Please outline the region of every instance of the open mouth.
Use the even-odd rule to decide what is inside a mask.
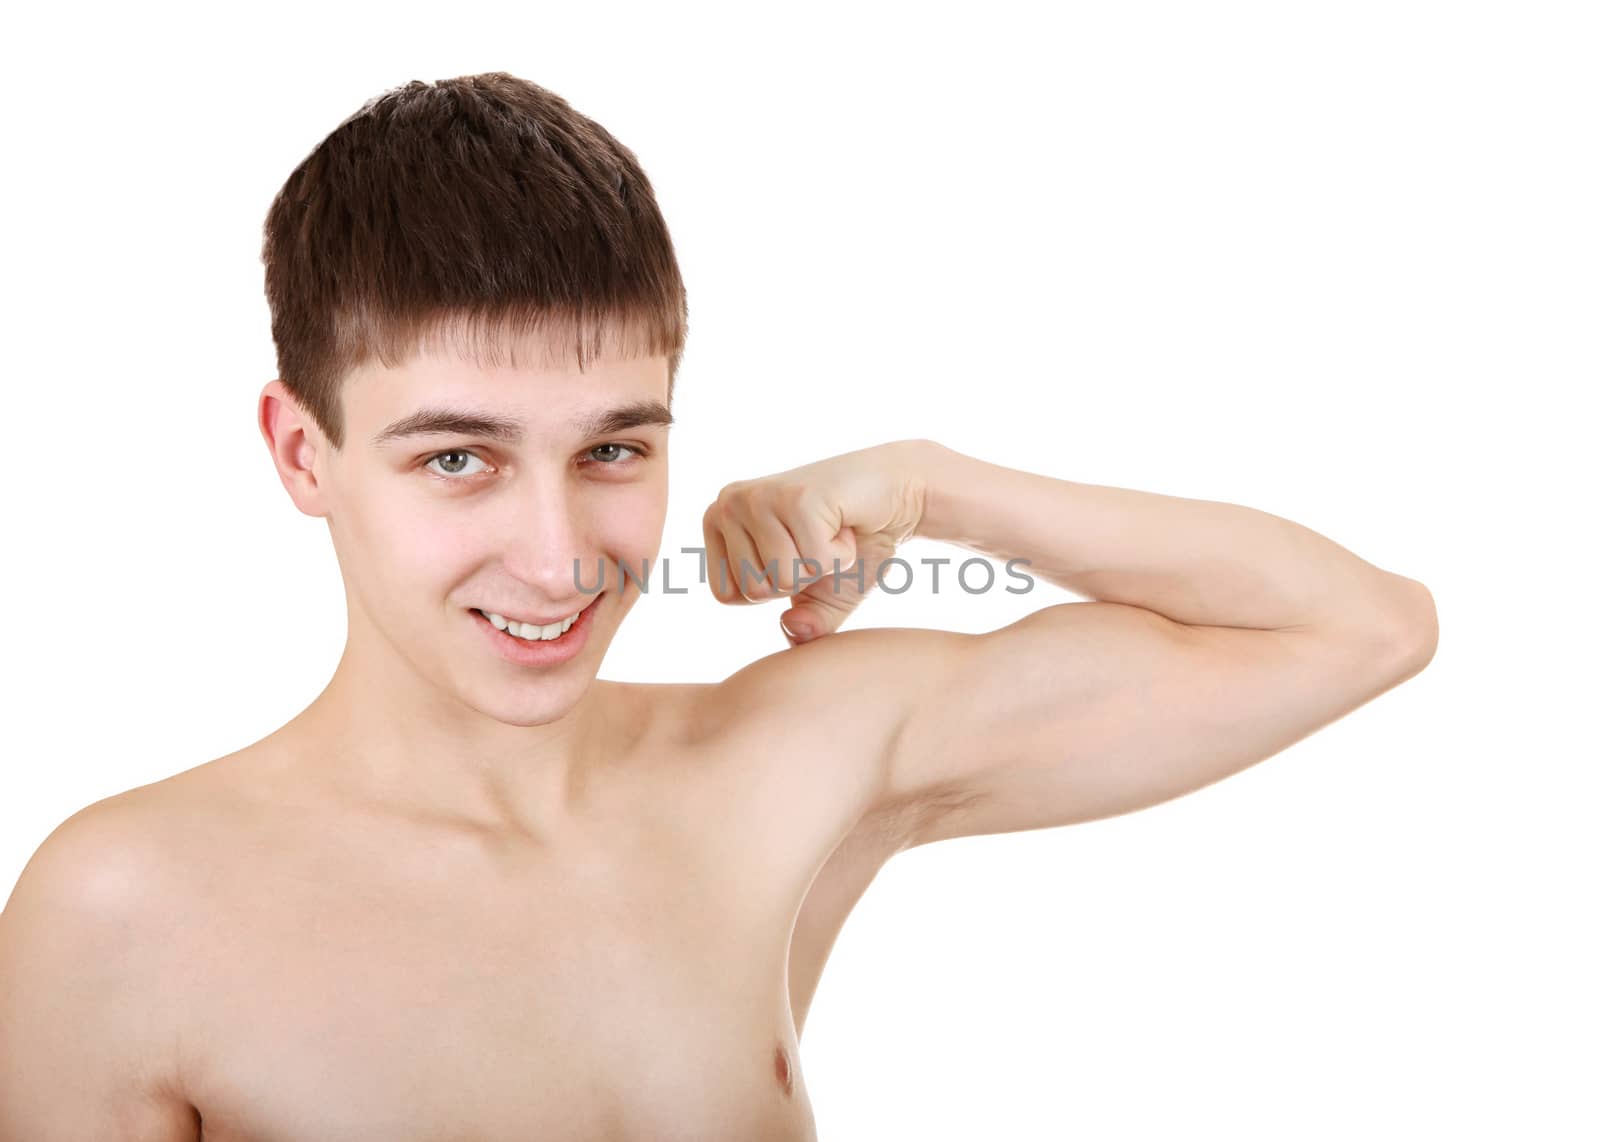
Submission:
[[[540,626],[494,616],[478,608],[472,608],[472,612],[481,622],[493,628],[496,634],[519,643],[544,646],[552,646],[571,641],[573,630],[586,622],[594,604],[604,592],[600,592],[582,610],[560,622]]]

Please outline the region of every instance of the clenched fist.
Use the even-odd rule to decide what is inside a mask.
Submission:
[[[713,595],[726,604],[746,604],[793,596],[791,605],[779,618],[791,643],[804,642],[834,632],[876,582],[880,565],[893,555],[898,545],[914,535],[923,517],[928,459],[935,445],[927,440],[900,440],[839,455],[758,479],[736,481],[725,486],[703,516],[708,576]]]

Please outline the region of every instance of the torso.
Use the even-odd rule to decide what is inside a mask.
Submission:
[[[649,702],[642,751],[600,795],[584,830],[553,844],[396,816],[306,787],[303,760],[287,757],[280,736],[160,784],[188,805],[183,842],[194,872],[170,961],[192,1003],[174,1016],[185,1096],[198,1113],[204,1142],[457,1142],[673,1140],[799,1142],[817,1136],[799,1056],[799,1031],[830,947],[850,909],[900,841],[894,822],[862,817],[862,784],[801,740],[731,715],[694,725],[687,714],[704,706],[704,686],[628,687]]]

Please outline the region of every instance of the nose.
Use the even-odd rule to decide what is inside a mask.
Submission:
[[[518,489],[508,518],[503,558],[508,572],[527,586],[542,599],[551,601],[570,600],[579,593],[578,581],[592,590],[598,574],[595,556],[589,550],[589,529],[581,499],[559,473],[540,474]],[[574,561],[582,580],[575,580]]]

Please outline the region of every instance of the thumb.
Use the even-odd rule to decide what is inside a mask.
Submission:
[[[876,584],[877,568],[894,550],[894,544],[886,539],[874,536],[851,543],[856,558],[852,562],[841,556],[837,575],[830,565],[820,578],[792,597],[790,608],[780,616],[780,623],[795,642],[803,642],[835,632]]]

